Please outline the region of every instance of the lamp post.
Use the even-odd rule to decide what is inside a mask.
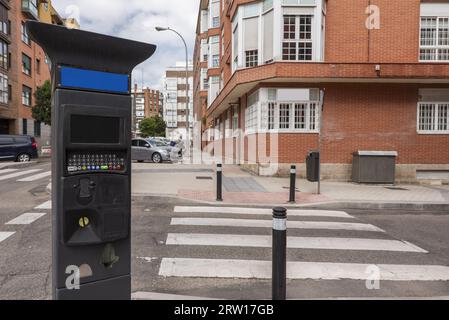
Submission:
[[[186,133],[187,147],[186,149],[188,158],[190,159],[190,128],[189,113],[190,115],[189,108],[189,84],[188,55],[188,48],[184,38],[183,37],[180,33],[175,30],[170,28],[171,27],[162,27],[158,26],[154,29],[159,32],[164,31],[171,31],[177,34],[181,39],[185,47],[186,63],[185,78],[186,76],[186,107],[185,111],[186,115]]]

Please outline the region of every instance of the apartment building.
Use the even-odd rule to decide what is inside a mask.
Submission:
[[[194,111],[197,118],[202,118],[203,147],[213,145],[213,152],[227,162],[237,163],[258,174],[287,174],[290,164],[298,164],[298,175],[305,176],[305,159],[309,150],[317,149],[321,144],[322,174],[324,179],[351,180],[352,154],[357,150],[378,151],[394,151],[398,153],[396,171],[397,181],[415,182],[421,179],[449,180],[449,1],[413,0],[233,0],[202,0],[198,13],[197,35],[194,58]],[[275,170],[263,170],[274,164]]]
[[[34,93],[37,87],[41,86],[45,81],[50,79],[49,62],[42,49],[31,40],[24,26],[26,20],[38,20],[48,23],[63,25],[63,21],[52,5],[50,0],[13,0],[9,1],[0,0],[0,17],[1,21],[0,36],[1,47],[0,72],[0,133],[13,134],[28,134],[36,137],[39,145],[50,144],[50,127],[43,124],[33,119],[31,109],[34,104]]]
[[[192,91],[193,85],[193,66],[191,61],[189,61],[187,73],[186,70],[186,62],[176,62],[175,66],[168,68],[165,75],[163,84],[164,106],[163,117],[167,126],[166,133],[166,137],[173,140],[186,139],[187,135],[187,122],[192,129],[194,120],[193,113]],[[187,120],[186,103],[188,106],[189,120]],[[192,137],[190,129],[189,137]]]
[[[132,97],[134,105],[134,112],[133,119],[135,126],[133,130],[135,135],[139,135],[140,133],[139,129],[140,123],[143,119],[158,115],[163,116],[163,102],[164,98],[162,92],[148,88],[138,88],[137,84],[135,84],[133,94],[132,92]]]

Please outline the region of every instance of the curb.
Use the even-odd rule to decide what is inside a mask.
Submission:
[[[287,202],[283,203],[263,204],[259,203],[239,202],[230,203],[225,201],[219,202],[186,198],[171,194],[132,194],[133,198],[158,197],[162,197],[173,198],[192,202],[217,206],[243,206],[266,207],[282,206],[288,208],[314,208],[319,209],[342,210],[352,209],[361,210],[406,210],[416,212],[425,212],[434,211],[440,212],[443,214],[449,214],[449,203],[426,203],[418,202],[414,203],[392,202],[368,202],[335,201],[300,204],[302,203],[292,204]]]

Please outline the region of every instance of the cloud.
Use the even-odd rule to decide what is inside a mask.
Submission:
[[[154,56],[142,64],[138,66],[133,74],[133,82],[141,84],[142,70],[144,70],[144,85],[152,88],[160,89],[165,70],[170,66],[175,65],[176,61],[185,61],[184,47],[180,38],[172,32],[158,32],[154,30],[154,26],[169,26],[182,34],[188,46],[189,58],[192,59],[194,46],[199,0],[53,0],[53,5],[62,17],[76,17],[84,30],[101,33],[156,44],[158,47]]]

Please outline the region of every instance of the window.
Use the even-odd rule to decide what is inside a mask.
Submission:
[[[318,132],[319,128],[319,119],[320,115],[319,108],[319,89],[294,89],[290,88],[282,89],[270,89],[262,88],[248,98],[245,123],[246,130],[260,130],[297,132],[312,133]],[[262,92],[261,97],[268,97],[263,100],[259,101],[259,93]]]
[[[256,92],[252,94],[248,97],[247,102],[248,106],[245,111],[245,127],[247,131],[257,130],[258,126],[258,115],[257,117],[259,102],[259,91],[256,91]]]
[[[22,53],[22,72],[26,74],[27,75],[31,76],[31,58],[26,55]]]
[[[418,133],[449,133],[449,103],[419,103],[418,108]]]
[[[254,67],[258,65],[258,50],[249,50],[245,52],[245,66],[248,67]]]
[[[231,122],[230,116],[230,112],[231,111],[227,112],[227,117],[225,121],[225,137],[228,138],[232,136],[231,133],[231,126],[230,128]]]
[[[219,43],[219,36],[214,36],[210,37],[210,43],[213,44]]]
[[[8,101],[12,101],[12,85],[8,85]]]
[[[32,89],[24,85],[23,84],[22,95],[22,101],[23,105],[27,106],[31,106],[31,99]]]
[[[22,22],[21,27],[21,37],[23,42],[28,45],[31,45],[31,41],[29,36],[28,31],[25,25],[26,24]]]
[[[27,119],[22,119],[22,133],[23,135],[27,135]]]
[[[9,100],[9,93],[8,76],[4,74],[0,73],[0,103],[7,104]]]
[[[0,67],[4,69],[8,69],[9,67],[9,57],[8,46],[6,42],[2,40],[0,40]]]
[[[269,102],[268,107],[268,129],[271,130],[275,128],[275,115],[276,103],[274,102]]]
[[[210,2],[210,13],[211,21],[210,19],[211,27],[212,28],[218,28],[220,24],[220,1],[218,0],[213,0],[211,1]]]
[[[279,128],[282,129],[289,129],[290,125],[290,104],[281,103],[279,106]]]
[[[40,74],[40,65],[41,67],[40,59],[36,59],[36,73],[39,74]]]
[[[422,17],[421,20],[420,43],[420,61],[449,61],[449,17]]]
[[[235,71],[238,67],[239,45],[238,47],[239,40],[238,33],[238,26],[237,24],[233,32],[233,71]]]
[[[282,52],[283,60],[287,60],[308,61],[312,60],[313,55],[312,54],[312,16],[308,15],[284,15],[283,28],[283,35]]]
[[[233,116],[233,121],[232,125],[233,131],[233,135],[236,136],[238,134],[239,124],[238,125],[239,117],[238,110],[236,109],[234,109]]]
[[[244,55],[245,67],[253,67],[258,65],[258,54],[259,36],[258,38],[259,33],[258,28],[259,30],[259,16],[255,16],[257,17],[247,18],[243,20],[244,32]]]
[[[34,136],[36,137],[40,137],[41,135],[41,122],[37,121],[34,121]]]
[[[305,129],[306,127],[306,114],[307,104],[302,103],[298,103],[294,105],[295,114],[294,125],[295,129]]]
[[[219,55],[213,55],[212,58],[212,65],[211,63],[212,68],[216,68],[219,67]]]
[[[8,10],[4,5],[0,4],[0,32],[1,32],[8,35],[9,33],[9,29]]]

